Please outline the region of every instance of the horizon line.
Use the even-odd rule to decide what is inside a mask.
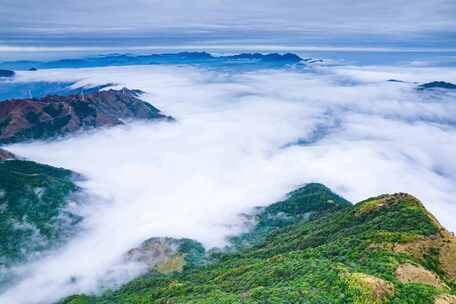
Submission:
[[[365,47],[361,46],[351,47],[309,45],[296,46],[288,45],[258,44],[251,45],[235,44],[218,45],[204,44],[191,44],[187,45],[153,45],[117,47],[113,46],[29,46],[7,45],[0,45],[0,53],[18,53],[23,52],[27,53],[38,52],[79,52],[102,51],[127,51],[178,50],[241,50],[264,51],[318,51],[329,52],[333,51],[350,52],[429,52],[456,52],[456,48],[426,48],[386,47]]]

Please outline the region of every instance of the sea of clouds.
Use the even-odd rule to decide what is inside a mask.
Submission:
[[[210,70],[188,66],[131,66],[87,69],[61,69],[30,72],[19,72],[15,81],[77,81],[76,86],[112,83],[144,91],[143,99],[176,118],[177,122],[137,122],[118,127],[100,130],[59,141],[13,145],[7,148],[13,152],[33,160],[74,170],[88,177],[81,185],[92,198],[80,208],[85,217],[81,234],[61,249],[38,261],[18,267],[15,271],[25,278],[0,295],[0,303],[46,303],[74,293],[93,293],[125,282],[145,271],[141,265],[122,263],[122,255],[148,238],[156,236],[184,237],[198,240],[208,248],[224,245],[226,236],[238,233],[244,228],[240,214],[255,206],[267,205],[283,198],[286,193],[307,182],[321,182],[353,202],[387,192],[408,192],[420,198],[426,206],[449,229],[455,232],[456,196],[456,99],[454,94],[416,91],[416,84],[385,81],[391,78],[414,82],[439,80],[456,81],[456,71],[452,69],[427,67],[316,67],[311,70],[285,69],[240,72],[220,69]]]

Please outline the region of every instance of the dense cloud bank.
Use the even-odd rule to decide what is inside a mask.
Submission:
[[[453,92],[418,92],[414,83],[387,82],[388,78],[422,82],[437,80],[456,81],[456,73],[450,69],[424,68],[352,67],[316,68],[311,73],[294,70],[266,70],[240,73],[175,66],[137,66],[70,70],[53,70],[17,73],[16,81],[76,81],[75,86],[114,83],[146,92],[143,98],[178,120],[174,123],[138,123],[102,130],[52,143],[35,143],[10,146],[10,151],[34,160],[70,169],[84,174],[89,179],[81,184],[91,195],[92,201],[80,211],[86,215],[81,235],[50,257],[16,270],[28,277],[0,296],[1,303],[35,303],[40,300],[52,300],[76,292],[91,292],[123,282],[139,274],[144,270],[141,265],[121,264],[121,255],[147,238],[155,236],[187,237],[199,240],[207,247],[222,246],[226,236],[239,232],[244,228],[238,214],[258,205],[266,205],[280,199],[287,192],[304,183],[315,181],[324,183],[338,193],[355,202],[368,197],[387,192],[409,192],[423,200],[426,206],[450,230],[455,231],[456,195],[456,99]]]
[[[282,2],[270,0],[232,1],[182,0],[131,0],[127,2],[119,0],[77,1],[62,0],[57,3],[52,0],[2,0],[0,18],[6,26],[0,27],[0,34],[7,53],[17,49],[25,52],[54,46],[76,49],[86,46],[98,47],[98,52],[103,46],[114,48],[121,46],[141,46],[197,45],[203,43],[215,46],[234,43],[253,44],[317,45],[354,46],[386,46],[455,48],[454,35],[456,6],[454,0],[386,0],[379,2],[348,0],[331,1],[301,0],[289,0]]]

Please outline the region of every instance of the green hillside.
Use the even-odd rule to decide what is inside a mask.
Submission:
[[[73,233],[72,226],[81,219],[67,208],[68,202],[75,199],[72,195],[78,192],[78,188],[72,181],[76,174],[68,170],[53,167],[29,161],[17,160],[5,160],[0,162],[0,276],[0,280],[3,271],[12,264],[23,261],[43,250],[48,249],[55,245],[67,235]]]
[[[234,240],[240,250],[235,252],[208,254],[210,262],[202,265],[188,264],[166,273],[154,270],[117,290],[109,291],[98,297],[78,295],[66,299],[65,304],[189,303],[354,303],[362,304],[375,303],[431,303],[442,304],[456,303],[456,241],[453,235],[447,232],[423,206],[418,200],[407,194],[385,195],[369,199],[353,206],[321,185],[312,184],[289,195],[287,199],[261,211],[257,216],[257,226],[248,233]],[[276,221],[279,214],[281,219],[295,218],[287,222]],[[258,239],[253,238],[256,231],[261,235]]]

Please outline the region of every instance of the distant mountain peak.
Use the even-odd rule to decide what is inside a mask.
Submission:
[[[222,56],[219,58],[238,59],[254,59],[266,61],[285,62],[298,62],[302,60],[302,58],[295,54],[289,53],[282,54],[276,53],[270,53],[266,54],[258,53],[240,53],[242,54],[227,56]]]
[[[22,61],[0,62],[0,68],[21,70],[38,69],[61,68],[101,67],[106,66],[148,65],[149,64],[197,64],[201,63],[212,64],[224,63],[231,64],[236,63],[236,64],[255,63],[259,63],[283,65],[301,62],[303,59],[297,55],[292,53],[262,53],[258,52],[248,53],[243,53],[232,55],[214,55],[207,52],[196,52],[186,51],[187,52],[137,55],[139,54],[122,54],[116,53],[82,58],[64,59],[46,62],[34,61]],[[307,59],[307,63],[316,63],[322,61],[318,59]]]
[[[456,89],[456,84],[450,83],[451,82],[439,81],[432,81],[434,82],[430,82],[419,85],[417,89],[419,90],[436,89]]]
[[[8,70],[0,69],[0,78],[7,78],[15,76],[15,72],[10,70]]]

